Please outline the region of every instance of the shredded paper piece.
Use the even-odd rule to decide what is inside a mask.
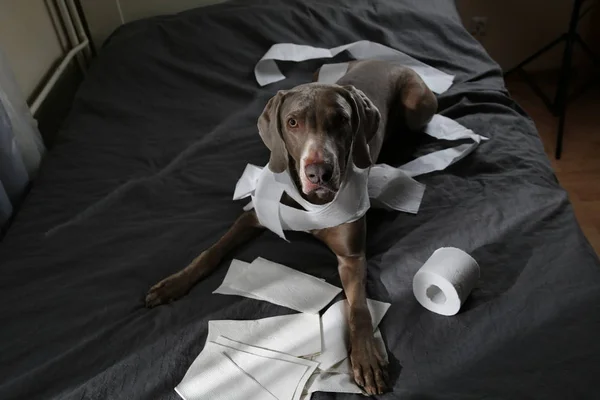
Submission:
[[[237,260],[233,260],[226,276],[221,286],[214,291],[214,293],[236,295],[267,301],[279,305],[304,313],[316,314],[328,304],[340,293],[342,289],[307,274],[262,258],[258,258],[250,264]]]

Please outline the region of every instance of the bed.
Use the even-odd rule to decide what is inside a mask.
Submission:
[[[600,361],[600,262],[577,225],[567,194],[557,182],[531,119],[508,95],[499,67],[464,29],[453,2],[433,0],[313,1],[233,1],[125,24],[107,39],[83,81],[54,148],[49,152],[29,194],[0,246],[0,399],[178,399],[173,389],[204,345],[209,319],[254,319],[289,313],[289,309],[247,298],[210,294],[222,281],[232,256],[248,262],[260,256],[315,275],[339,286],[335,257],[321,244],[305,234],[290,234],[291,244],[268,232],[231,255],[218,271],[200,283],[183,299],[154,309],[144,308],[144,297],[151,284],[180,269],[228,229],[244,205],[231,200],[233,189],[246,164],[265,165],[269,154],[256,132],[256,118],[275,91],[308,81],[322,60],[279,65],[288,79],[261,88],[255,81],[252,68],[273,43],[290,42],[328,48],[364,39],[382,43],[456,76],[454,85],[439,98],[439,112],[490,138],[468,157],[444,171],[418,178],[428,186],[418,215],[370,209],[368,216],[368,297],[392,303],[380,327],[388,350],[393,391],[381,399],[558,399],[594,397]],[[433,251],[442,246],[456,246],[470,253],[481,265],[481,279],[458,315],[444,318],[419,306],[412,293],[412,276]],[[385,153],[391,163],[426,150],[433,144],[417,140]],[[315,393],[313,399],[359,399],[357,395]]]

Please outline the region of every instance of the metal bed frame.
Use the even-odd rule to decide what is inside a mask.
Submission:
[[[139,18],[162,14],[170,14],[194,7],[199,7],[221,2],[226,0],[179,0],[157,1],[138,0],[139,5],[131,15],[126,15],[121,5],[122,0],[48,0],[54,3],[59,14],[55,20],[58,29],[64,30],[68,44],[68,51],[38,94],[31,103],[30,110],[34,116],[44,101],[67,69],[72,60],[76,59],[79,68],[84,75],[92,59],[93,47],[99,48],[105,38],[105,31],[111,31],[122,24]],[[88,12],[102,14],[105,18],[101,21],[94,19],[92,14],[85,18]]]
[[[75,0],[55,0],[60,17],[60,21],[61,27],[65,30],[70,48],[54,71],[30,105],[30,112],[35,115],[43,103],[58,81],[65,72],[70,62],[75,58],[82,73],[85,74],[92,57],[92,48],[78,9]]]

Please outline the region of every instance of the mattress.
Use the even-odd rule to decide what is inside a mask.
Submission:
[[[115,32],[100,51],[79,90],[56,143],[43,162],[40,173],[0,247],[0,399],[178,399],[173,389],[204,345],[209,319],[254,319],[291,313],[289,309],[252,299],[211,294],[222,281],[232,257],[248,261],[260,256],[314,275],[340,286],[335,256],[323,245],[304,233],[289,233],[289,243],[269,232],[230,255],[216,272],[195,286],[187,296],[171,304],[151,309],[144,308],[144,296],[151,285],[182,268],[223,234],[241,212],[243,204],[232,200],[234,186],[247,164],[265,165],[269,153],[257,134],[256,121],[268,99],[278,90],[307,82],[324,60],[278,64],[288,79],[260,88],[253,76],[254,65],[273,43],[288,42],[329,48],[364,39],[391,46],[456,77],[454,85],[439,98],[439,112],[490,138],[469,156],[446,170],[417,178],[428,186],[418,215],[371,209],[368,214],[368,297],[392,303],[380,326],[389,354],[392,391],[381,399],[557,399],[594,397],[600,360],[600,263],[577,224],[567,194],[557,182],[531,119],[508,95],[498,66],[463,28],[453,2],[436,0],[308,1],[232,1],[231,2],[126,24]],[[411,278],[433,251],[442,246],[456,246],[470,253],[481,265],[481,279],[458,315],[448,318],[429,312],[414,299]],[[407,136],[381,155],[390,163],[398,164],[434,148],[438,144]],[[357,395],[315,393],[313,399],[359,399]],[[326,62],[346,61],[347,53]]]

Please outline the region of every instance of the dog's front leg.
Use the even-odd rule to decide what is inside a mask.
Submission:
[[[356,383],[363,387],[368,394],[381,394],[386,390],[385,377],[387,373],[387,366],[375,343],[370,312],[367,307],[365,286],[366,262],[364,255],[353,257],[342,257],[338,256],[340,276],[349,305],[350,351],[350,358]]]
[[[350,331],[350,358],[355,380],[370,395],[383,393],[386,389],[387,366],[375,343],[371,316],[367,306],[366,295],[366,261],[365,250],[366,222],[364,217],[354,222],[313,232],[314,235],[328,245],[338,258],[338,268],[343,288],[349,304],[349,311],[348,320]]]
[[[152,287],[149,291],[146,297],[146,307],[153,307],[178,299],[187,293],[197,282],[211,273],[220,263],[225,256],[237,247],[259,235],[264,229],[260,224],[254,210],[250,210],[242,214],[225,234],[213,245],[198,256],[186,267],[180,271],[164,279]]]

